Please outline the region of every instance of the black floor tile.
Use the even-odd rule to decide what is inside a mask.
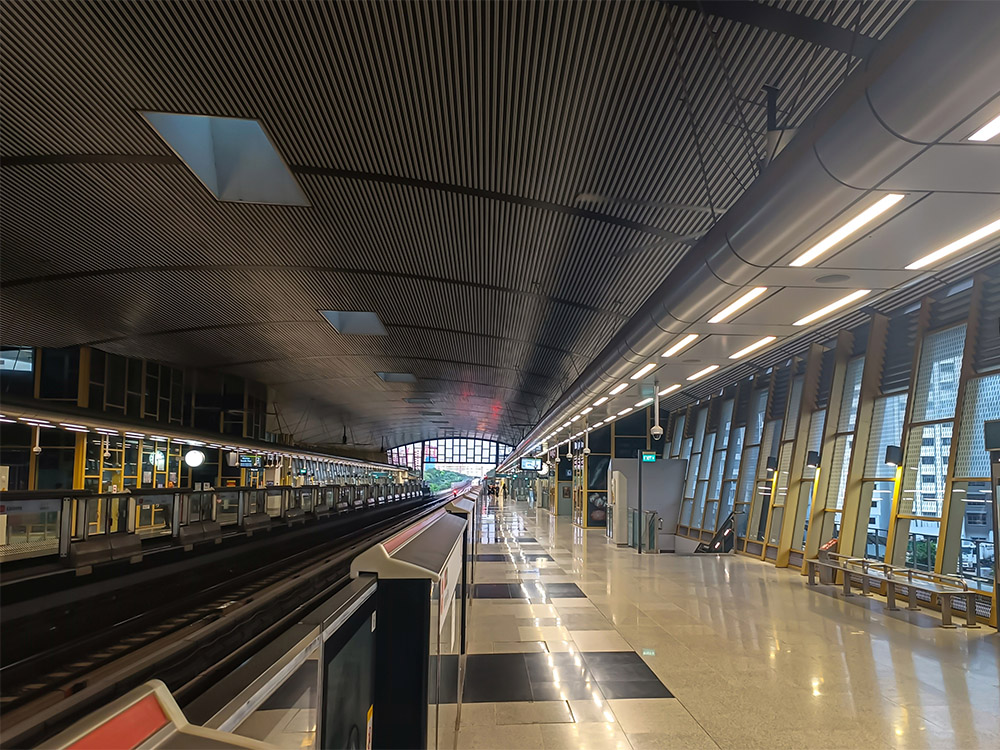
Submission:
[[[592,699],[596,692],[600,697],[601,693],[597,683],[592,681],[589,685],[583,681],[563,682],[558,683],[552,682],[531,682],[532,701],[539,701],[578,700]]]
[[[571,681],[582,680],[589,676],[586,666],[582,663],[578,667],[574,661],[574,655],[567,653],[562,652],[558,653],[533,653],[525,654],[525,661],[529,677],[532,682],[554,682],[558,677],[559,681]],[[552,664],[548,663],[551,657]]]
[[[548,597],[553,598],[586,598],[586,596],[576,584],[572,583],[550,583],[545,585],[545,590]]]
[[[539,560],[554,561],[554,558],[550,555],[546,553],[537,553],[527,552],[523,554],[524,558],[528,560],[535,561]]]
[[[523,654],[477,654],[467,656],[465,684],[463,700],[467,702],[485,702],[530,701],[532,693]]]
[[[511,592],[508,584],[504,583],[475,583],[473,586],[472,596],[475,598],[496,599],[507,599],[511,598]]]
[[[605,698],[609,700],[622,699],[657,698],[670,698],[674,696],[658,680],[644,681],[599,681],[598,685]]]
[[[619,652],[582,652],[583,659],[591,666],[602,665],[616,665],[625,666],[635,664],[645,664],[637,653],[630,651],[621,651]]]
[[[510,556],[505,554],[477,554],[474,559],[478,562],[499,562],[510,561]]]
[[[637,664],[620,665],[608,664],[589,664],[589,669],[594,678],[602,683],[606,681],[616,682],[649,681],[656,681],[657,677],[647,665],[641,662]]]

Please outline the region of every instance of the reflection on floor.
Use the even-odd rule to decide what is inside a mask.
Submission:
[[[626,750],[662,748],[1000,748],[1000,637],[991,629],[945,631],[887,616],[880,610],[841,601],[832,590],[807,589],[800,574],[741,556],[640,555],[609,545],[603,532],[576,529],[564,518],[508,501],[485,511],[480,521],[475,597],[470,612],[466,693],[460,716],[459,750],[467,748],[619,748]]]

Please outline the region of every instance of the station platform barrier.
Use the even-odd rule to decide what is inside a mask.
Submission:
[[[357,556],[351,566],[351,582],[271,642],[265,648],[181,709],[163,683],[151,680],[40,745],[50,750],[113,748],[368,748],[453,748],[462,689],[463,662],[466,649],[466,613],[471,593],[470,577],[474,555],[470,544],[476,504],[460,495],[437,510]]]
[[[0,498],[0,563],[51,556],[80,573],[88,572],[96,564],[115,561],[140,562],[145,548],[177,546],[188,550],[199,544],[218,543],[227,532],[251,535],[279,526],[292,526],[339,514],[381,506],[424,496],[425,490],[418,481],[399,484],[232,487],[204,490],[154,488],[104,494],[62,490],[5,492]]]

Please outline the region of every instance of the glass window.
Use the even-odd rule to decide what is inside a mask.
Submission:
[[[854,431],[860,394],[861,382],[864,366],[864,357],[854,358],[849,362],[846,369],[843,394],[838,424],[838,432]]]
[[[900,515],[940,517],[944,499],[945,479],[949,455],[952,423],[937,423],[913,428],[908,439],[904,459],[899,510]],[[921,463],[924,456],[930,457],[933,464],[929,467]]]
[[[913,415],[913,423],[952,418],[956,404],[959,374],[966,333],[965,324],[933,333],[925,337],[921,351],[919,367],[916,384]]]
[[[804,381],[804,376],[798,376],[793,381],[789,398],[788,411],[783,437],[784,440],[792,440],[795,436],[795,431],[797,427]]]
[[[954,482],[952,489],[952,503],[960,503],[962,507],[962,525],[960,549],[957,558],[954,572],[977,583],[981,587],[991,589],[994,575],[995,559],[993,542],[995,531],[992,527],[992,504],[994,500],[990,481],[979,482]]]
[[[986,421],[1000,419],[1000,373],[968,380],[964,397],[962,420],[956,455],[955,476],[963,478],[990,478],[989,456],[985,449],[983,425]]]
[[[820,453],[822,449],[822,439],[825,422],[826,412],[824,409],[813,413],[810,418],[809,432],[807,440],[807,451],[813,451]],[[815,467],[804,466],[802,475],[804,479],[813,479],[815,476]]]
[[[874,405],[871,429],[866,457],[866,462],[864,474],[866,478],[894,478],[896,467],[884,462],[886,447],[890,445],[900,445],[905,414],[907,393],[900,393],[876,399]]]

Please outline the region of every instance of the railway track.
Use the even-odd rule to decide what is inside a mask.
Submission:
[[[248,657],[264,637],[279,630],[331,595],[345,580],[351,560],[357,553],[440,506],[444,500],[436,499],[409,511],[368,525],[324,544],[201,591],[137,617],[128,618],[102,633],[87,635],[4,666],[1,672],[3,729],[0,740],[3,747],[23,747],[53,733],[99,703],[108,701],[154,676],[181,691],[180,699],[194,696],[233,665]]]

